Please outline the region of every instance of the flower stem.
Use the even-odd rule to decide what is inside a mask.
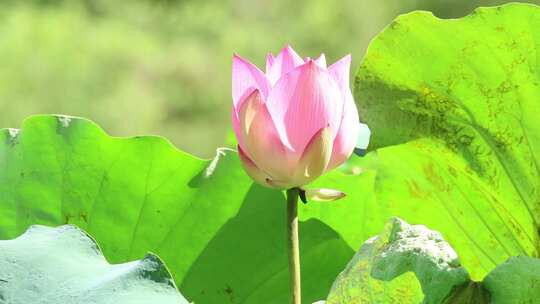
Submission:
[[[295,188],[287,190],[287,222],[288,244],[289,272],[289,285],[291,300],[291,304],[301,304],[301,287],[300,264],[299,244],[298,227],[298,218],[297,214],[298,204],[299,189]]]

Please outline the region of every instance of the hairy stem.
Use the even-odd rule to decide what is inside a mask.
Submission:
[[[288,244],[289,270],[289,284],[291,303],[294,304],[301,304],[301,286],[300,263],[299,245],[298,224],[298,218],[297,214],[298,204],[299,189],[295,188],[287,190],[287,222]]]

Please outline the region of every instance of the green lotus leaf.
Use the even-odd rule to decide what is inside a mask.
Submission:
[[[537,303],[540,299],[540,259],[523,256],[511,257],[508,261],[498,266],[490,273],[486,277],[483,283],[485,287],[491,294],[491,303],[496,304],[527,303]]]
[[[540,7],[526,4],[509,4],[504,6],[477,9],[470,15],[460,19],[441,20],[426,12],[415,12],[400,16],[372,41],[355,80],[355,94],[363,118],[372,128],[372,152],[367,159],[356,161],[357,171],[372,171],[374,176],[371,190],[377,203],[370,206],[375,212],[398,216],[411,223],[421,223],[438,231],[452,244],[472,278],[479,281],[497,265],[516,255],[538,256],[540,251],[539,231],[540,225],[540,122],[538,118],[540,106],[540,62],[537,55],[540,49]],[[371,215],[366,218],[378,222],[378,216]]]
[[[167,141],[158,137],[113,138],[89,120],[63,116],[36,116],[26,120],[20,130],[7,129],[0,132],[0,217],[0,238],[13,238],[33,224],[54,226],[70,223],[84,229],[97,240],[109,262],[119,263],[142,258],[148,251],[157,253],[168,266],[177,285],[185,296],[196,303],[282,303],[288,300],[288,268],[286,244],[286,205],[283,193],[255,185],[243,170],[235,151],[221,148],[213,160],[202,160],[177,150]],[[335,277],[355,252],[331,225],[336,219],[325,222],[315,217],[301,222],[302,237],[301,242],[305,300],[316,300],[325,296]]]
[[[461,266],[456,253],[438,232],[429,230],[423,225],[411,226],[400,219],[396,218],[387,223],[383,230],[378,236],[368,239],[362,246],[355,256],[336,280],[331,290],[326,303],[330,304],[349,303],[421,303],[440,303],[448,297],[453,290],[469,281],[469,276],[466,270]]]
[[[43,303],[61,303],[65,304],[88,303],[102,304],[119,303],[131,304],[142,303],[189,304],[178,291],[168,271],[159,258],[152,254],[145,255],[144,259],[123,264],[110,265],[101,253],[97,244],[84,232],[72,225],[66,225],[55,228],[36,225],[30,227],[24,234],[12,240],[0,240],[0,302],[14,304]]]

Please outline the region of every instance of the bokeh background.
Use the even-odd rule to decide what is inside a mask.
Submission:
[[[303,56],[316,57],[322,50],[330,63],[351,52],[353,56],[353,71],[358,67],[370,40],[398,15],[415,10],[428,10],[442,18],[454,18],[466,15],[476,7],[498,5],[509,1],[441,0],[209,0],[40,0],[0,0],[0,127],[19,127],[24,118],[33,114],[53,113],[87,117],[97,122],[111,135],[124,136],[153,134],[167,137],[179,148],[202,157],[213,157],[216,148],[230,141],[230,64],[232,53],[236,52],[262,67],[266,53],[278,51],[288,42]],[[537,5],[540,1],[528,1]]]

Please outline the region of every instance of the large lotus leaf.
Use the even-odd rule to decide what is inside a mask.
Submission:
[[[21,304],[59,303],[66,304],[88,303],[101,304],[121,303],[126,304],[158,303],[163,304],[189,304],[178,292],[166,267],[156,255],[148,254],[144,259],[123,264],[111,265],[106,261],[95,242],[81,230],[73,226],[68,225],[52,228],[37,225],[29,228],[24,234],[13,240],[0,240],[0,303]]]
[[[371,189],[377,211],[401,217],[412,223],[422,223],[441,232],[454,247],[473,278],[479,280],[496,265],[515,255],[538,256],[540,249],[539,235],[540,209],[540,98],[540,7],[524,4],[509,4],[500,7],[476,9],[471,15],[460,19],[441,20],[426,12],[416,12],[398,17],[371,44],[357,75],[355,93],[363,118],[373,130],[372,145],[377,151],[358,163],[356,170],[373,170],[373,183]],[[377,215],[368,215],[369,221],[379,221]]]
[[[51,116],[41,116],[27,119],[20,130],[9,129],[1,131],[0,152],[0,223],[0,238],[13,238],[33,224],[58,225],[69,223],[77,225],[92,235],[100,244],[106,257],[115,263],[141,258],[149,251],[156,253],[165,261],[180,289],[188,299],[197,303],[285,303],[288,297],[288,283],[286,239],[286,205],[282,192],[255,186],[244,172],[234,151],[221,149],[214,160],[202,160],[177,150],[168,142],[159,137],[114,138],[107,135],[93,123],[83,119]],[[324,297],[336,276],[354,253],[350,243],[343,240],[331,225],[315,217],[301,223],[301,237],[304,297],[308,302]],[[359,245],[361,240],[348,237]],[[351,226],[349,235],[358,228]]]

